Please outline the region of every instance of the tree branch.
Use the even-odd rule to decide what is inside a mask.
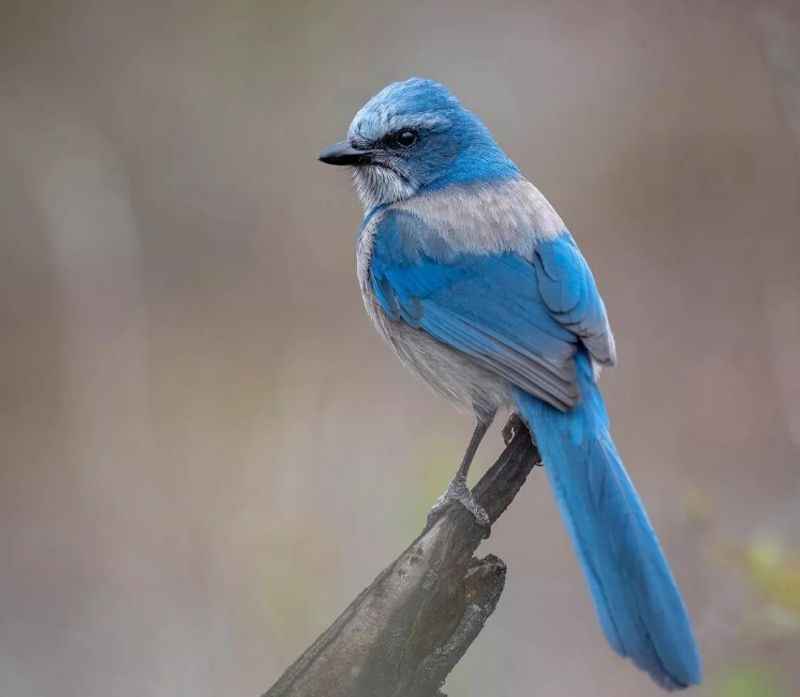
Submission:
[[[502,560],[491,554],[479,560],[472,555],[488,534],[460,504],[453,504],[378,576],[262,697],[437,697],[446,678],[479,633],[496,606],[505,584],[506,566]],[[503,432],[508,444],[503,453],[477,484],[473,492],[493,524],[509,505],[540,458],[525,426],[514,416]]]

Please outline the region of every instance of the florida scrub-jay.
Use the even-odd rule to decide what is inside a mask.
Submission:
[[[612,647],[670,690],[701,682],[701,665],[687,612],[655,533],[612,441],[604,403],[596,382],[600,368],[615,363],[615,347],[605,308],[589,267],[557,212],[501,149],[483,123],[438,82],[415,78],[389,85],[365,104],[352,120],[347,139],[320,153],[321,162],[353,166],[355,184],[366,211],[357,241],[357,275],[368,315],[403,362],[446,398],[475,412],[476,426],[461,465],[438,506],[457,498],[484,524],[488,521],[466,487],[466,476],[475,451],[499,407],[516,410],[534,436],[559,507],[585,575],[602,629]]]

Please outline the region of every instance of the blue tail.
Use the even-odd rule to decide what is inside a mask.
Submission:
[[[533,432],[560,509],[587,579],[598,616],[607,639],[617,653],[630,659],[664,688],[679,690],[702,680],[701,661],[685,607],[657,538],[635,489],[624,468],[611,438],[604,403],[594,382],[588,357],[582,353],[576,357],[582,401],[573,411],[562,413],[523,391],[515,389],[515,400],[522,417]]]

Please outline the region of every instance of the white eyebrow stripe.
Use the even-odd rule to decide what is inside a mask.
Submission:
[[[439,112],[427,112],[411,114],[403,113],[395,113],[384,107],[372,107],[368,110],[363,109],[356,114],[348,134],[350,138],[360,138],[366,140],[373,140],[387,133],[399,130],[405,127],[412,128],[434,130],[443,130],[450,127],[452,123],[448,117]]]
[[[387,125],[390,130],[398,130],[403,127],[434,129],[440,130],[449,127],[451,123],[450,119],[441,114],[430,112],[431,113],[416,114],[411,117],[404,114],[400,114],[390,115],[387,120]]]

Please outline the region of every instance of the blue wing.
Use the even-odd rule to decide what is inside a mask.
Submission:
[[[452,254],[439,236],[415,216],[405,212],[389,212],[379,224],[374,240],[370,268],[372,289],[381,308],[392,319],[424,330],[436,339],[472,357],[483,366],[563,411],[575,405],[579,398],[574,359],[580,341],[598,362],[608,364],[614,361],[613,342],[604,307],[589,268],[569,234],[537,244],[530,260],[512,252],[491,255],[471,253]]]

